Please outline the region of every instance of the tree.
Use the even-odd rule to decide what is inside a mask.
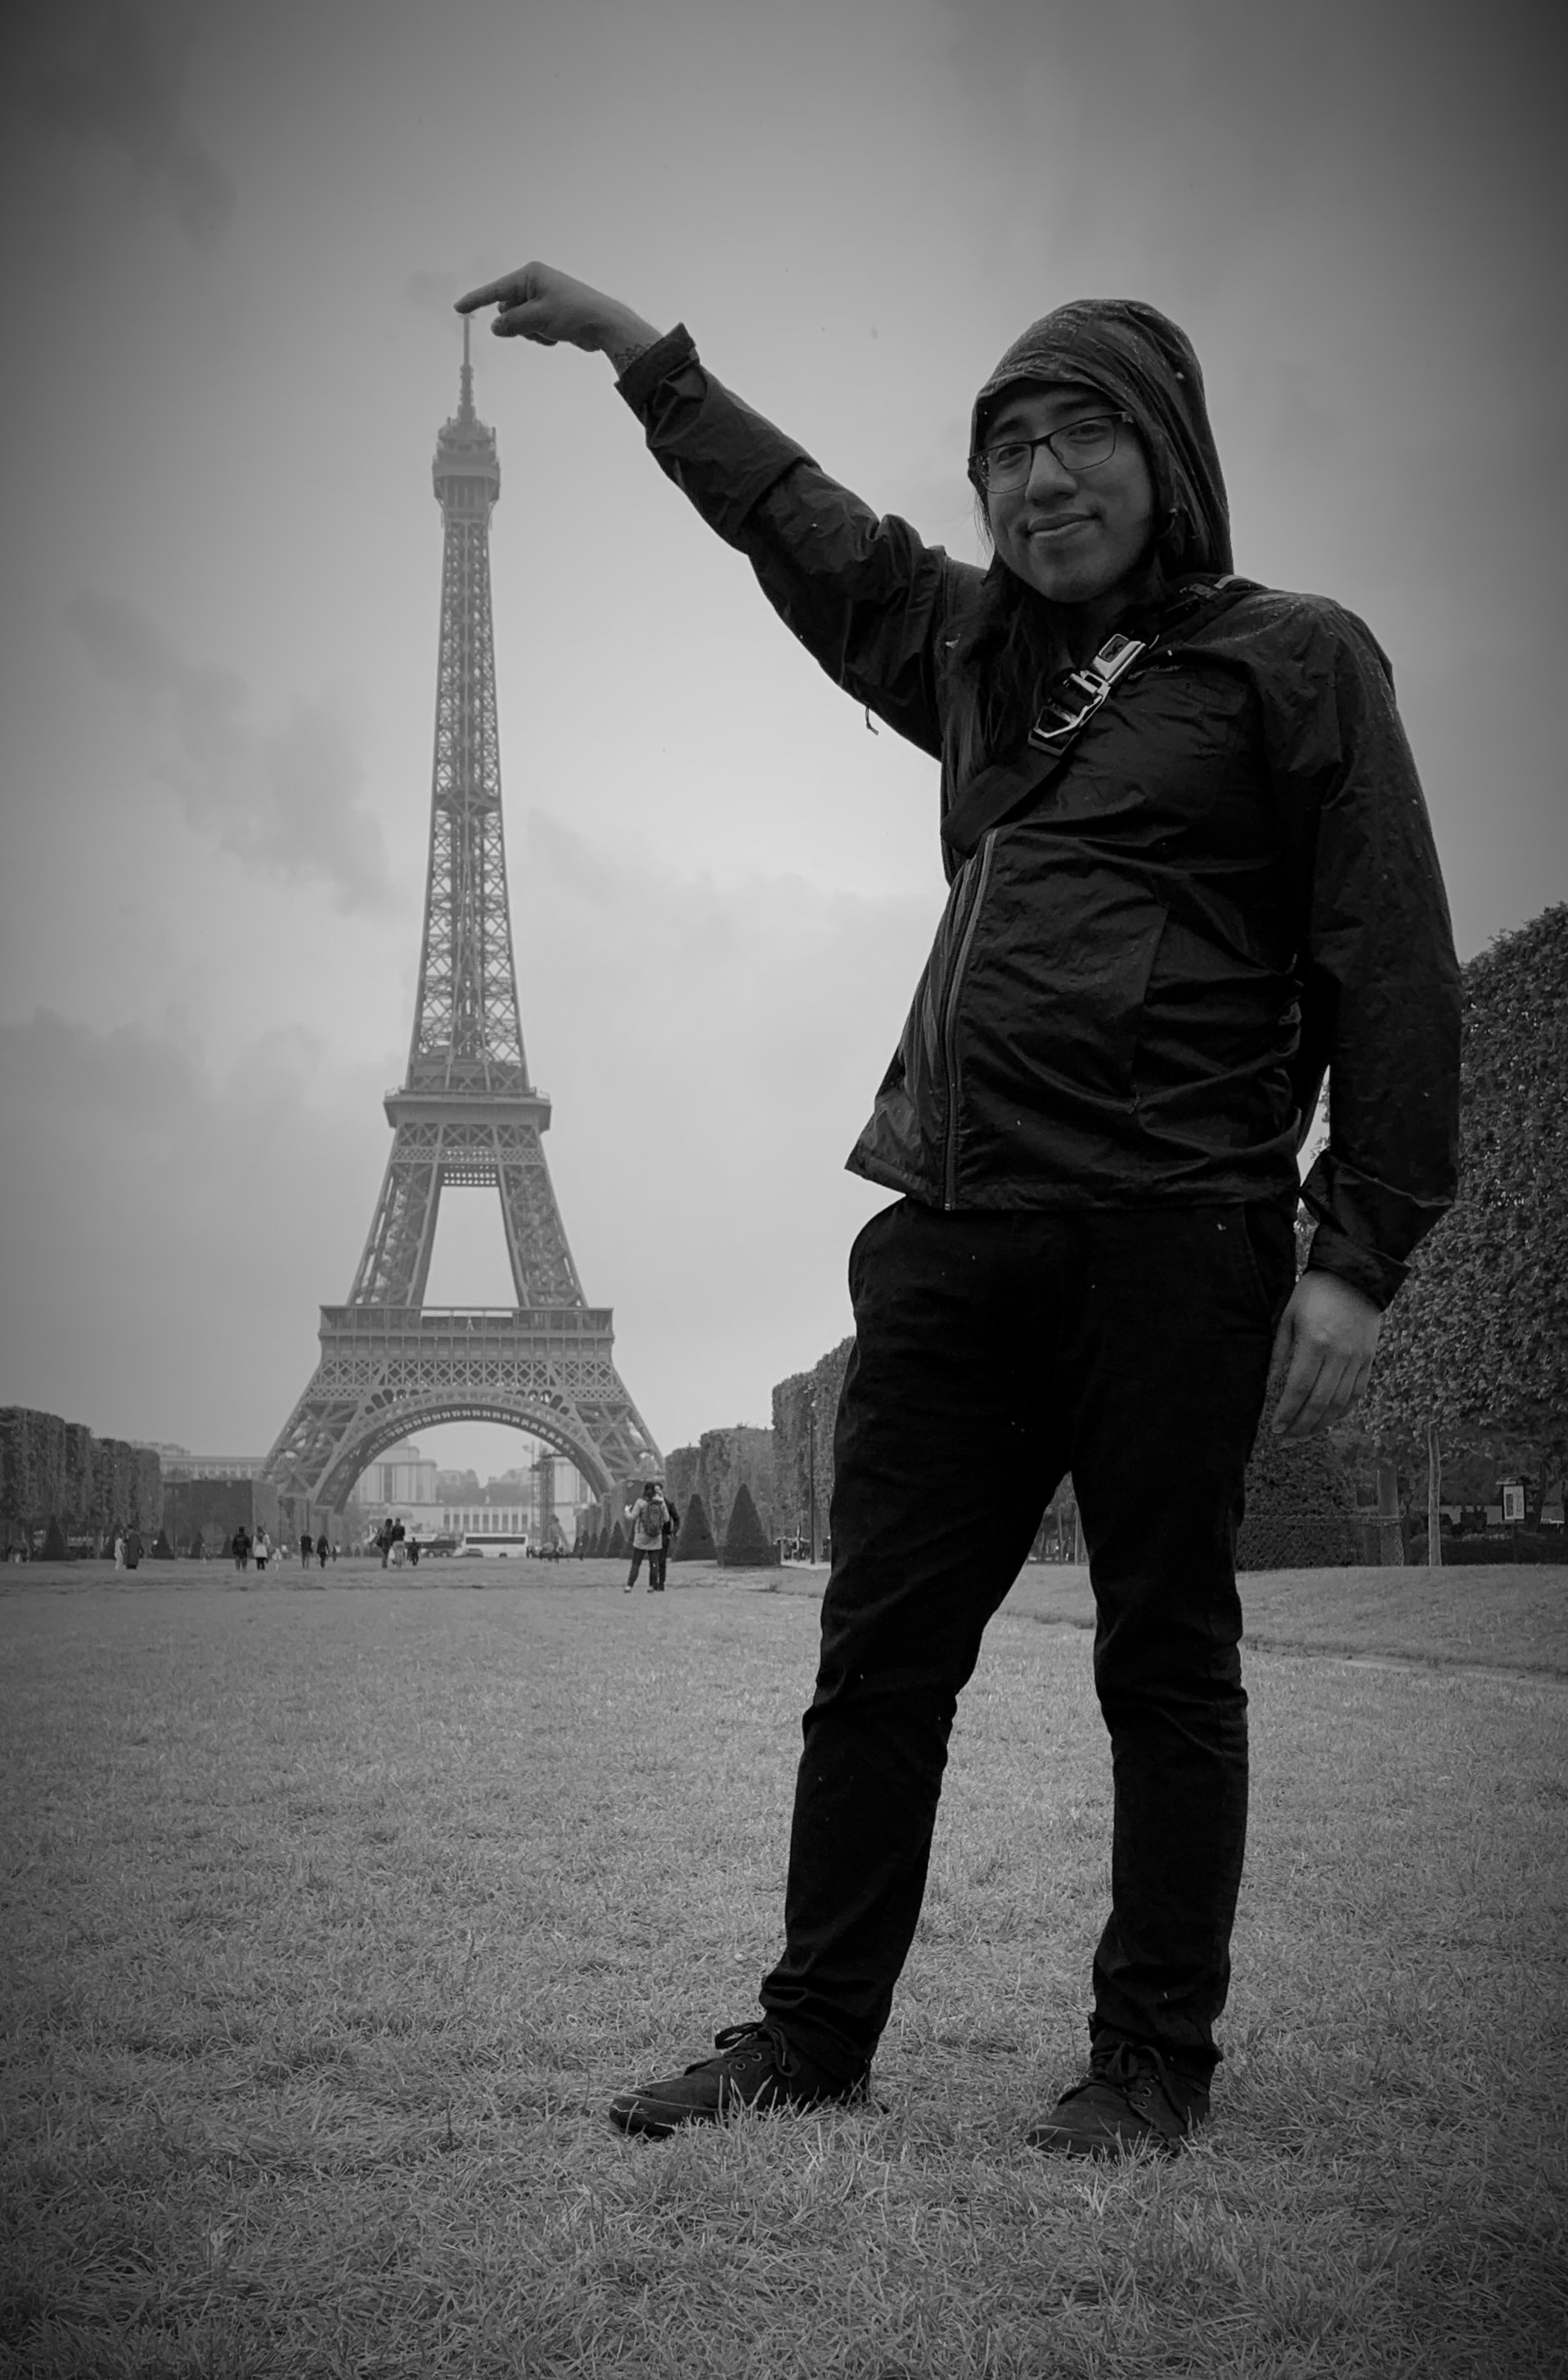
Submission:
[[[1429,1509],[1440,1501],[1441,1435],[1461,1427],[1530,1444],[1537,1451],[1536,1516],[1549,1474],[1561,1477],[1568,1447],[1568,904],[1560,904],[1499,941],[1465,968],[1460,1192],[1456,1205],[1416,1249],[1409,1280],[1388,1313],[1366,1408],[1365,1425],[1390,1452],[1427,1458]],[[1428,1560],[1441,1559],[1435,1519],[1428,1534]]]
[[[716,1560],[717,1553],[711,1529],[700,1494],[693,1492],[682,1514],[681,1525],[674,1539],[671,1549],[671,1560],[675,1561]]]
[[[743,1482],[739,1487],[725,1531],[722,1560],[729,1567],[773,1567],[776,1563],[776,1550],[765,1535],[749,1488]]]

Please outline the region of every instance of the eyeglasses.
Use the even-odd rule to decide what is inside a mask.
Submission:
[[[1124,411],[1076,419],[1041,437],[1026,440],[1010,440],[978,450],[969,457],[969,472],[976,485],[984,492],[1010,492],[1026,484],[1032,472],[1036,450],[1045,445],[1058,463],[1074,476],[1105,464],[1115,452],[1120,426],[1132,423],[1134,417]]]

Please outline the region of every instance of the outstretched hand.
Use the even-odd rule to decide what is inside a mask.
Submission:
[[[1283,1380],[1271,1423],[1273,1435],[1293,1442],[1303,1440],[1349,1413],[1367,1386],[1381,1325],[1381,1313],[1372,1300],[1347,1281],[1327,1271],[1308,1269],[1300,1277],[1276,1332],[1270,1366],[1270,1381]]]
[[[498,309],[491,329],[499,337],[522,337],[547,347],[564,342],[590,351],[603,351],[624,370],[624,359],[655,343],[660,334],[627,306],[549,265],[535,261],[456,299],[456,310],[466,315],[491,304]]]

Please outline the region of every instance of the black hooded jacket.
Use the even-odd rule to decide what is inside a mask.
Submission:
[[[1326,1065],[1331,1072],[1331,1137],[1301,1192],[1319,1222],[1311,1260],[1387,1304],[1414,1245],[1453,1200],[1456,1177],[1459,989],[1447,909],[1424,800],[1393,702],[1389,663],[1364,625],[1331,601],[1231,581],[1228,513],[1196,357],[1181,332],[1148,306],[1094,301],[1064,307],[1024,334],[976,399],[976,435],[1001,390],[1025,378],[1087,382],[1134,415],[1155,480],[1160,564],[1175,590],[1151,629],[1151,650],[1087,726],[1057,772],[963,857],[902,1038],[849,1167],[924,1204],[952,1209],[1295,1201],[1296,1157]],[[941,762],[944,820],[974,771],[973,692],[958,661],[983,609],[987,574],[925,545],[901,518],[881,518],[706,372],[683,325],[637,359],[620,382],[657,460],[720,535],[748,556],[768,598],[821,665],[855,699]]]

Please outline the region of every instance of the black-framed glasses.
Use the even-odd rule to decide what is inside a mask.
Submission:
[[[1133,417],[1124,411],[1085,417],[1038,438],[1006,440],[977,451],[969,458],[969,472],[976,485],[984,492],[1005,492],[1025,485],[1032,472],[1036,449],[1046,445],[1059,464],[1074,476],[1103,465],[1115,453],[1120,427],[1133,424]]]

